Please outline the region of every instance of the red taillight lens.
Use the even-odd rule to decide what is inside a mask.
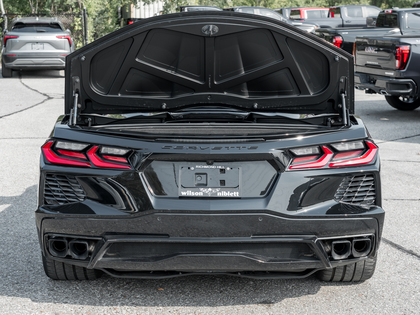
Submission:
[[[343,167],[361,165],[367,164],[371,163],[374,159],[378,150],[377,146],[371,142],[370,141],[366,141],[367,147],[368,145],[368,150],[361,156],[354,158],[349,159],[336,162],[332,162],[329,166],[330,167]]]
[[[56,151],[62,155],[65,155],[71,157],[87,160],[86,156],[83,153],[71,151],[65,150],[61,150],[59,149]]]
[[[334,36],[332,40],[332,42],[334,45],[335,46],[339,48],[341,48],[342,47],[343,39],[341,36]]]
[[[6,46],[6,43],[8,39],[15,39],[19,37],[20,36],[9,35],[5,35],[4,38],[4,46]]]
[[[59,156],[53,151],[52,147],[54,143],[54,141],[48,141],[42,148],[42,150],[47,161],[53,164],[57,164],[73,166],[90,167],[92,166],[89,162],[79,161],[74,159],[69,156],[70,157],[63,157]]]
[[[60,141],[54,142],[52,139],[41,148],[47,161],[52,164],[57,164],[73,166],[90,167],[94,166],[101,168],[131,169],[126,155],[129,154],[130,150],[110,147],[103,147],[100,151],[98,145],[92,146],[88,144]],[[102,154],[98,152],[102,151],[108,154]]]
[[[57,38],[62,39],[67,39],[69,43],[70,48],[71,46],[71,37],[68,35],[63,35],[59,36],[56,36]]]
[[[328,167],[330,168],[341,167],[346,167],[369,164],[373,162],[376,156],[378,149],[374,143],[370,141],[354,141],[352,142],[343,142],[320,147],[322,150],[321,155],[316,155],[305,153],[312,151],[314,147],[310,147],[290,150],[294,156],[288,169],[290,170],[309,169]]]
[[[323,155],[314,161],[307,162],[305,163],[295,164],[298,159],[297,163],[300,163],[299,159],[303,159],[301,158],[297,158],[293,160],[292,165],[288,168],[291,169],[306,169],[317,168],[321,168],[327,165],[333,156],[333,152],[327,147],[322,145],[322,149],[324,153]]]
[[[407,63],[410,52],[410,46],[397,46],[396,49],[395,54],[396,70],[403,70],[405,67]]]
[[[112,162],[108,162],[102,159],[97,154],[98,148],[100,147],[96,146],[93,146],[87,153],[88,156],[91,161],[95,166],[103,168],[112,168],[125,169],[129,169],[132,168],[128,165],[124,165]],[[124,163],[127,163],[126,159]]]

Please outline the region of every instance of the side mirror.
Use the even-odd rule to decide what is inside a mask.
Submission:
[[[376,25],[376,21],[377,17],[367,17],[366,19],[366,23],[367,27],[375,27]]]
[[[7,28],[6,30],[3,31],[3,34],[9,33],[8,32]]]
[[[71,33],[70,29],[66,29],[66,31],[70,36],[71,34]]]

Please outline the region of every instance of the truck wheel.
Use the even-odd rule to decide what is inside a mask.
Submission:
[[[3,78],[7,78],[12,77],[12,71],[14,70],[5,67],[3,60],[2,61],[2,74]]]
[[[46,257],[43,254],[42,258],[44,270],[47,276],[54,280],[94,280],[98,278],[102,275],[102,271],[99,270],[89,269],[82,267],[72,265],[65,263],[59,262]]]
[[[323,281],[334,282],[353,282],[364,281],[371,278],[374,274],[376,263],[376,257],[366,259],[353,264],[338,267],[331,269],[326,270],[322,270],[317,273],[318,278]]]
[[[406,111],[410,111],[420,107],[420,99],[401,96],[385,96],[387,102],[393,107],[399,110]]]

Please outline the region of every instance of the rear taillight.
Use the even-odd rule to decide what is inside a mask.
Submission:
[[[410,46],[397,46],[396,49],[395,54],[396,70],[403,70],[405,67],[407,63],[410,52]]]
[[[343,38],[340,36],[334,36],[332,40],[332,42],[334,45],[335,46],[339,48],[341,48],[343,43]]]
[[[70,166],[87,167],[109,168],[120,169],[131,169],[128,159],[128,156],[131,150],[109,147],[101,147],[97,145],[93,145],[78,143],[59,141],[56,142],[52,140],[46,143],[42,148],[43,153],[47,161],[52,164],[66,165]]]
[[[321,146],[321,150],[315,150],[319,147],[311,147],[295,149],[290,150],[293,156],[290,164],[288,168],[289,170],[310,169],[322,168],[326,167],[330,168],[355,166],[369,164],[373,162],[376,156],[378,148],[372,141],[354,141],[352,142],[346,142]]]
[[[68,35],[59,35],[61,36],[56,36],[57,38],[62,39],[67,39],[69,43],[70,48],[71,46],[71,37]]]
[[[5,35],[4,38],[4,46],[6,46],[6,43],[8,39],[15,39],[19,37],[20,36],[9,35]]]

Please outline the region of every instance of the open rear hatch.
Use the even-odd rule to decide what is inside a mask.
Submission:
[[[194,12],[167,15],[143,20],[126,27],[76,51],[67,58],[65,113],[70,116],[69,125],[99,125],[110,122],[97,117],[113,119],[142,116],[141,122],[162,123],[155,114],[163,113],[173,118],[173,114],[193,108],[205,108],[209,110],[220,108],[237,111],[238,115],[250,112],[296,114],[298,118],[330,115],[329,124],[344,125],[348,123],[347,115],[354,112],[353,77],[352,56],[307,33],[287,24],[263,17],[231,12]]]

